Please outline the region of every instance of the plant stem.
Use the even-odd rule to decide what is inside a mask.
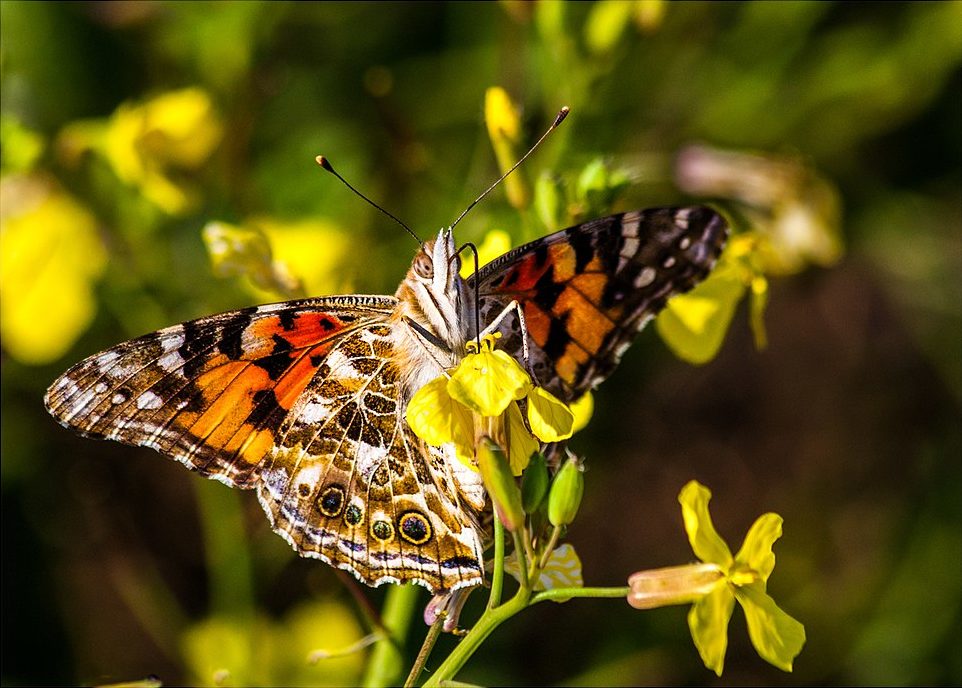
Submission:
[[[558,600],[562,601],[572,598],[626,598],[630,591],[630,587],[596,588],[574,587],[570,588],[556,588],[538,592],[530,600],[530,606],[546,600]]]
[[[384,628],[388,631],[388,635],[375,643],[361,684],[368,688],[383,688],[396,684],[403,670],[401,649],[415,611],[418,594],[417,586],[410,584],[389,586],[381,617]]]
[[[422,671],[442,629],[447,615],[443,610],[437,617],[431,626],[408,676],[404,684],[404,688],[410,688],[414,686]]]
[[[544,569],[550,559],[551,554],[556,546],[561,534],[562,528],[561,526],[554,526],[548,543],[544,550],[539,566],[539,568]]]
[[[432,677],[424,684],[425,688],[433,686],[439,686],[442,682],[452,679],[490,634],[502,623],[527,607],[531,596],[531,590],[522,586],[515,596],[497,608],[486,610],[478,621],[444,661],[435,671]]]

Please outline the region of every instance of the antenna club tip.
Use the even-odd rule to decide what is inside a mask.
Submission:
[[[554,122],[553,126],[557,126],[567,117],[570,112],[570,108],[567,106],[563,106],[558,113]]]
[[[319,165],[323,168],[328,171],[333,172],[333,168],[325,156],[321,155],[317,155],[315,159],[318,165]]]

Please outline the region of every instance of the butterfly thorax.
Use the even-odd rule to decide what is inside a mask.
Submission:
[[[468,323],[463,315],[463,305],[466,301],[466,286],[459,273],[460,264],[451,230],[442,229],[436,239],[425,242],[395,294],[398,304],[391,318],[397,326],[393,328],[394,344],[398,366],[405,377],[405,386],[410,396],[422,386],[458,363],[462,359],[467,338]]]

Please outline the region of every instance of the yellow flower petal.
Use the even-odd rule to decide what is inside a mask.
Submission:
[[[773,543],[782,536],[782,517],[774,513],[768,513],[759,517],[754,523],[746,536],[742,546],[735,557],[736,563],[747,567],[756,572],[763,582],[767,581],[775,565],[775,556],[772,550]]]
[[[508,455],[512,472],[516,476],[520,476],[528,464],[532,455],[540,449],[539,443],[529,432],[524,424],[522,415],[517,403],[511,402],[506,411],[505,425],[507,438]]]
[[[745,283],[730,271],[716,271],[689,293],[674,296],[667,303],[665,308],[657,317],[655,323],[657,332],[677,356],[690,363],[701,364],[713,359],[720,348],[732,319],[736,306],[746,290]]]
[[[568,406],[574,416],[574,420],[572,428],[572,435],[585,427],[592,417],[594,408],[593,395],[589,390],[583,395]]]
[[[527,414],[530,427],[535,436],[543,442],[556,442],[572,437],[574,416],[568,407],[542,387],[534,387],[528,395]]]
[[[517,361],[503,351],[493,349],[492,339],[486,338],[482,343],[481,351],[466,356],[452,375],[448,383],[448,392],[450,396],[482,416],[497,416],[504,412],[510,402],[523,398],[532,387],[530,378]]]
[[[734,598],[726,580],[721,580],[716,583],[712,590],[693,605],[688,614],[688,622],[693,640],[706,667],[715,672],[720,677],[722,673],[727,646],[727,631],[734,605]]]
[[[745,612],[750,639],[758,654],[769,663],[787,672],[792,672],[794,658],[799,654],[806,641],[806,634],[802,624],[779,608],[774,601],[765,591],[764,583],[758,582],[751,585],[735,588],[735,595]]]
[[[439,377],[423,386],[412,398],[408,405],[406,412],[407,422],[415,433],[428,444],[439,446],[450,443],[455,443],[460,458],[471,466],[471,461],[467,455],[471,451],[464,448],[473,446],[474,434],[473,418],[469,411],[450,397],[447,391],[447,378]]]
[[[681,491],[678,498],[682,508],[684,523],[693,551],[700,560],[718,565],[727,572],[733,563],[733,558],[727,545],[715,530],[708,509],[711,494],[708,489],[696,481],[690,481]]]

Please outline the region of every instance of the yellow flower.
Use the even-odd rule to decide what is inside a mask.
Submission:
[[[350,283],[337,276],[350,247],[350,239],[334,225],[321,220],[308,220],[284,222],[265,217],[252,217],[239,226],[217,221],[208,223],[203,229],[203,237],[215,274],[221,277],[243,276],[247,278],[246,286],[256,299],[264,301],[276,300],[278,295],[288,299],[320,294],[352,291]],[[315,250],[317,246],[324,246],[323,252]]]
[[[516,360],[503,351],[493,349],[498,334],[482,337],[480,348],[474,341],[468,343],[469,352],[450,376],[442,376],[422,387],[409,402],[406,415],[409,424],[417,435],[432,445],[453,444],[459,459],[475,469],[475,444],[482,435],[488,435],[507,451],[513,475],[520,476],[532,453],[538,450],[538,441],[555,442],[571,437],[574,419],[570,410],[550,393],[533,385],[531,379]],[[517,402],[527,398],[527,427]]]
[[[194,170],[207,160],[222,138],[222,126],[209,96],[200,88],[188,88],[163,94],[141,104],[122,103],[107,120],[85,120],[73,123],[61,133],[59,141],[60,150],[70,161],[89,149],[102,154],[121,181],[138,189],[143,196],[168,214],[183,214],[196,202],[195,194],[186,186],[171,179],[171,173],[177,170]]]
[[[629,579],[628,603],[640,609],[676,604],[694,603],[687,617],[692,637],[706,667],[721,675],[727,646],[727,629],[736,599],[744,610],[751,641],[761,657],[783,671],[791,671],[794,658],[800,653],[806,639],[803,625],[780,609],[766,591],[767,581],[776,563],[772,546],[781,535],[782,518],[774,513],[763,514],[751,527],[738,553],[733,557],[728,547],[715,530],[708,509],[711,491],[695,481],[690,481],[679,494],[685,527],[693,550],[702,563],[634,573]]]
[[[53,181],[39,175],[4,177],[0,183],[0,331],[4,348],[11,356],[24,363],[38,365],[56,360],[65,354],[93,320],[97,307],[92,287],[106,269],[107,253],[99,236],[96,218],[83,206],[57,186]]]
[[[511,247],[511,237],[505,230],[493,229],[487,232],[478,247],[478,267],[483,266],[507,252]],[[462,260],[460,274],[465,280],[474,273],[474,261],[466,254],[466,258]]]

